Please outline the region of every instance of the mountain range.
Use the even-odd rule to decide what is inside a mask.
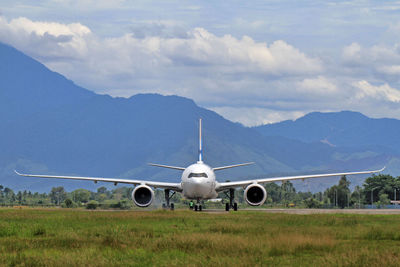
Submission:
[[[93,189],[103,185],[85,182],[26,178],[17,177],[13,172],[14,168],[24,172],[69,175],[112,177],[167,181],[180,181],[180,172],[147,166],[147,162],[152,162],[185,167],[197,160],[198,140],[198,119],[203,117],[204,145],[204,159],[211,167],[251,161],[257,163],[251,166],[233,169],[218,173],[219,181],[258,177],[305,173],[374,169],[387,165],[387,171],[393,175],[400,175],[400,145],[398,137],[400,121],[393,119],[373,119],[356,112],[349,111],[334,113],[311,113],[294,121],[287,121],[250,128],[225,119],[217,113],[198,106],[193,100],[177,96],[165,96],[157,94],[140,94],[127,98],[123,98],[100,95],[81,87],[59,74],[48,69],[42,64],[10,46],[0,43],[0,184],[16,190],[47,192],[54,186],[62,185],[68,189],[79,188]],[[319,179],[312,181],[295,183],[298,189],[316,191],[335,183],[337,179]],[[364,177],[355,177],[352,184],[361,184]]]

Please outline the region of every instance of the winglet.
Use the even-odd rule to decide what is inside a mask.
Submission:
[[[17,175],[22,176],[22,174],[15,170],[14,171]]]

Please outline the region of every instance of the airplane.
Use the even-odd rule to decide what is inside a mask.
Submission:
[[[131,184],[135,186],[132,195],[133,202],[139,207],[148,207],[154,201],[154,193],[153,189],[159,188],[164,190],[166,206],[166,208],[174,209],[174,203],[170,203],[172,196],[177,192],[182,193],[185,198],[196,201],[194,208],[195,211],[202,211],[201,201],[216,198],[219,192],[225,192],[229,197],[229,203],[226,203],[225,210],[228,211],[232,209],[237,212],[238,207],[234,199],[235,189],[240,187],[244,188],[244,198],[249,205],[254,206],[259,206],[263,204],[267,197],[267,193],[262,184],[273,182],[284,182],[290,180],[295,180],[313,178],[333,177],[337,176],[375,173],[383,171],[385,167],[379,170],[350,172],[319,174],[292,176],[255,179],[226,182],[217,182],[215,172],[227,169],[254,164],[253,162],[244,163],[218,167],[213,168],[203,162],[202,137],[202,119],[199,119],[199,144],[198,161],[185,168],[181,167],[150,163],[148,165],[164,168],[172,169],[182,171],[181,179],[180,183],[161,182],[153,181],[95,177],[62,176],[46,175],[26,174],[20,173],[15,170],[15,173],[21,176],[31,177],[46,178],[81,180],[99,182],[110,182],[117,186],[118,183],[127,184]]]

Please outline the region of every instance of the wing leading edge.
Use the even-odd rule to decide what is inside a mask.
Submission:
[[[250,180],[245,180],[232,182],[228,182],[218,183],[216,187],[216,191],[222,191],[230,188],[234,188],[243,186],[244,187],[253,183],[263,184],[264,183],[283,181],[303,179],[316,178],[320,178],[338,176],[349,175],[364,174],[368,174],[382,172],[385,168],[384,166],[383,168],[379,170],[365,171],[351,172],[335,173],[323,174],[305,175],[295,176],[279,177],[265,178]]]
[[[138,185],[142,184],[145,185],[156,188],[169,189],[179,192],[181,192],[182,188],[180,183],[174,183],[160,182],[140,180],[120,179],[113,178],[93,177],[89,177],[67,176],[60,176],[46,175],[42,175],[26,174],[20,173],[15,170],[15,173],[20,176],[31,177],[43,178],[62,179],[79,180],[94,181],[95,183],[100,182],[110,182],[116,184],[120,183]]]

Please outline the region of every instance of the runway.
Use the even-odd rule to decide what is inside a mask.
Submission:
[[[257,212],[276,213],[299,214],[339,214],[337,213],[344,214],[400,214],[400,209],[239,209],[239,211],[250,211]],[[218,209],[205,209],[204,212],[226,213],[226,211]]]

